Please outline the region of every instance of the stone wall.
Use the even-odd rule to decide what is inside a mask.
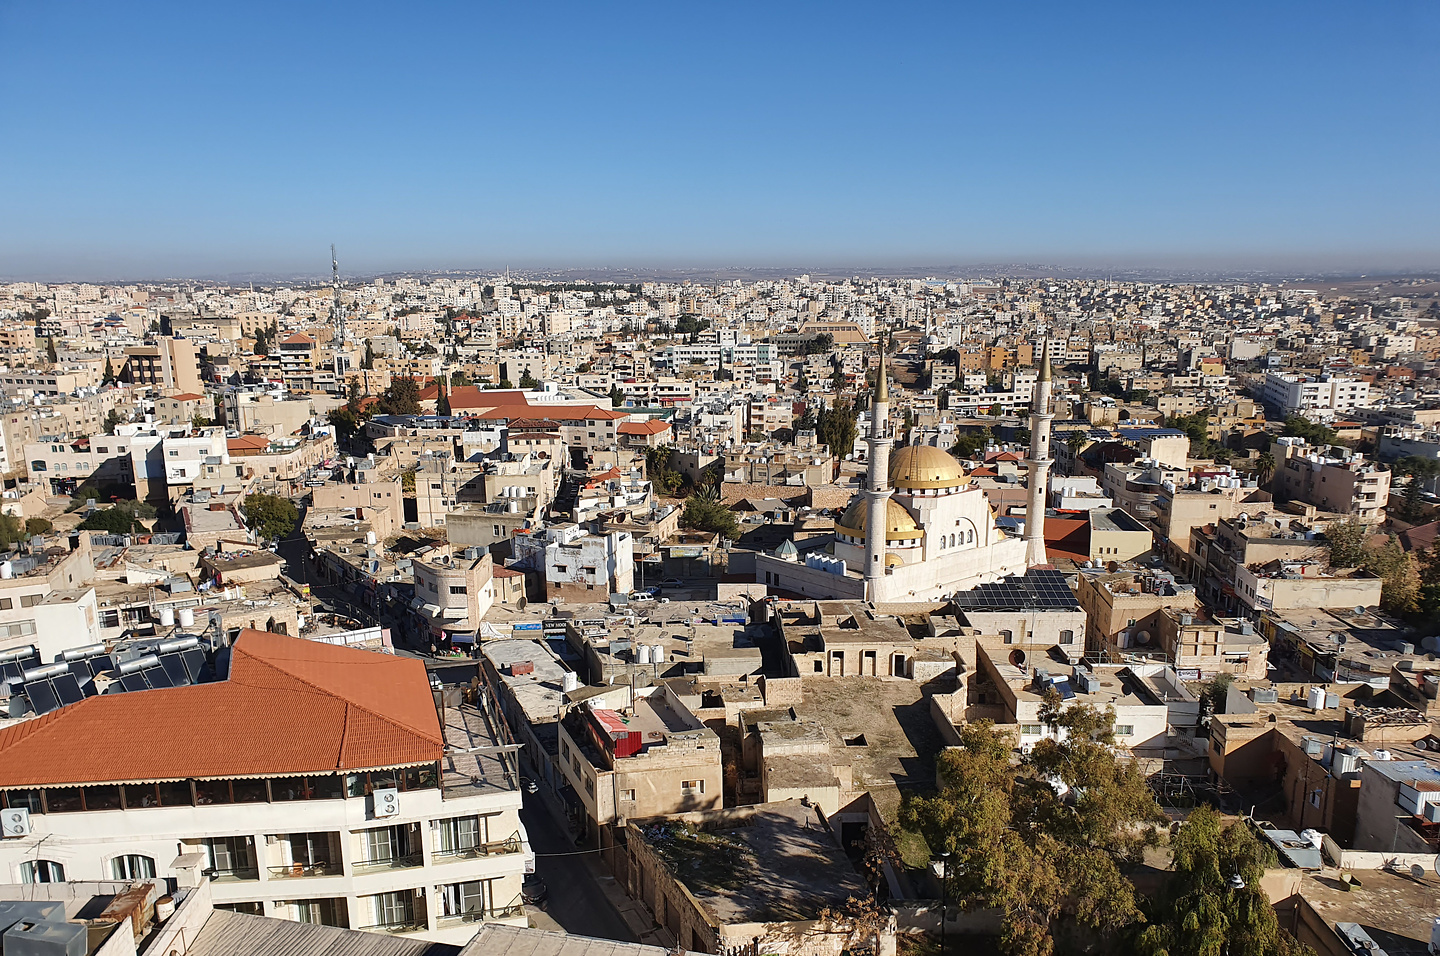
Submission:
[[[802,679],[798,677],[776,678],[765,676],[760,679],[762,693],[767,707],[773,707],[803,704]]]

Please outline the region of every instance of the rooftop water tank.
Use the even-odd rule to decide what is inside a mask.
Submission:
[[[1325,691],[1323,687],[1319,686],[1313,686],[1310,690],[1307,699],[1307,707],[1313,711],[1317,711],[1324,708],[1325,698]]]
[[[651,658],[650,645],[640,644],[637,647],[637,663],[641,665],[649,665],[652,663]]]
[[[160,609],[160,623],[162,626],[169,627],[173,626],[175,622],[175,614],[172,608],[166,607]]]
[[[178,613],[179,625],[185,628],[193,627],[195,619],[193,608],[186,607],[179,609]]]
[[[579,688],[579,682],[578,675],[572,671],[566,671],[563,677],[562,690],[566,693],[573,692]]]

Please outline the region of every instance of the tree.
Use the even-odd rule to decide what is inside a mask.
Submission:
[[[816,424],[817,438],[830,449],[831,454],[841,458],[852,453],[858,431],[857,424],[858,417],[853,410],[848,399],[842,397],[829,409],[822,408],[818,415]]]
[[[532,390],[538,388],[540,383],[532,376],[528,368],[524,372],[519,382],[519,387],[524,390]]]
[[[1081,450],[1089,443],[1089,439],[1085,432],[1077,430],[1069,433],[1066,438],[1065,443],[1067,447],[1073,455],[1078,456]]]
[[[450,374],[450,384],[454,387],[468,386],[472,384],[470,376],[463,370],[458,370]]]
[[[117,410],[112,408],[107,414],[103,424],[106,435],[114,435],[118,425],[126,422],[128,420]]]
[[[804,411],[798,419],[795,426],[797,430],[812,430],[816,428],[817,422],[817,417],[815,411],[811,406],[807,405]]]
[[[1160,895],[1148,906],[1150,922],[1137,936],[1135,951],[1143,956],[1215,956],[1222,953],[1238,956],[1297,956],[1313,952],[1282,929],[1260,883],[1266,868],[1276,864],[1275,852],[1259,840],[1245,819],[1225,825],[1219,813],[1205,805],[1193,811],[1172,839],[1172,873]]]
[[[443,388],[438,395],[436,406],[436,414],[440,416],[451,416],[452,410],[448,394]]]
[[[513,383],[508,378],[502,378],[498,384],[498,388],[504,390],[509,390],[515,387]]]
[[[242,504],[247,527],[261,539],[280,539],[286,537],[294,528],[298,520],[298,512],[293,502],[288,498],[276,495],[257,493],[246,496]]]
[[[1423,515],[1424,482],[1440,473],[1440,462],[1435,459],[1416,456],[1406,456],[1396,463],[1394,471],[1407,477],[1400,516],[1407,522],[1416,523]]]
[[[1370,531],[1369,527],[1354,516],[1341,521],[1333,523],[1326,528],[1325,535],[1330,566],[1336,568],[1356,568],[1363,564],[1365,550]]]
[[[1256,459],[1257,471],[1257,483],[1263,487],[1268,484],[1275,474],[1276,460],[1273,454],[1267,451],[1260,454]]]
[[[623,392],[619,389],[618,385],[612,385],[609,396],[613,407],[619,407],[623,404],[625,396]]]
[[[848,381],[843,368],[836,366],[831,377],[832,388],[837,392],[842,391],[847,387]]]
[[[1312,445],[1323,447],[1335,444],[1339,442],[1338,434],[1332,429],[1322,424],[1316,423],[1302,416],[1293,415],[1286,418],[1282,431],[1282,435],[1288,437],[1299,437],[1303,438]]]
[[[413,377],[403,376],[393,380],[388,388],[382,392],[375,405],[376,414],[384,415],[417,415],[421,413],[419,401],[419,384]]]
[[[986,448],[993,440],[993,433],[988,426],[976,431],[969,431],[958,434],[956,441],[949,450],[951,455],[962,461],[967,461],[973,458],[976,452]]]
[[[116,375],[110,358],[107,354],[105,366],[102,376],[102,386],[115,384],[116,380]]]
[[[374,359],[375,357],[373,347],[369,339],[367,337],[365,348],[365,352],[360,365],[361,369],[366,370],[372,370],[374,366]]]
[[[54,528],[53,523],[46,519],[37,517],[33,517],[26,520],[25,525],[25,531],[26,535],[44,535],[53,532]]]
[[[47,338],[46,354],[48,364],[53,366],[59,361],[53,335]]]
[[[1056,731],[1013,764],[1013,740],[986,720],[960,727],[961,747],[944,751],[937,762],[938,793],[930,797],[910,797],[901,805],[900,824],[922,835],[933,851],[949,854],[950,885],[963,908],[997,907],[1005,911],[1000,947],[1014,956],[1049,956],[1057,940],[1083,928],[1102,951],[1114,950],[1113,941],[1141,919],[1132,884],[1120,873],[1120,864],[1137,861],[1145,848],[1158,842],[1159,828],[1169,822],[1156,804],[1138,765],[1114,750],[1113,711],[1099,711],[1085,703],[1064,707],[1057,692],[1048,691],[1039,718]]]
[[[127,534],[143,528],[137,522],[135,512],[120,503],[108,508],[95,510],[77,526],[77,530],[90,530],[113,534]]]
[[[707,532],[717,533],[730,540],[737,540],[740,536],[740,529],[734,514],[721,503],[696,494],[688,498],[679,523],[684,527]]]

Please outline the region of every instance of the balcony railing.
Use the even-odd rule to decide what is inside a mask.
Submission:
[[[431,853],[435,862],[448,862],[521,852],[523,846],[519,833],[517,832],[506,839],[453,850],[438,850]]]
[[[407,868],[421,866],[423,862],[423,855],[418,852],[400,856],[371,860],[358,861],[353,865],[356,871],[366,871]]]
[[[468,910],[462,914],[442,916],[437,919],[437,925],[442,927],[481,922],[494,919],[507,919],[525,915],[523,900],[517,896],[510,904],[502,906],[493,906],[487,909],[479,907]]]
[[[426,931],[428,927],[424,921],[412,917],[402,921],[364,925],[359,927],[361,931],[394,934],[402,934]]]
[[[272,879],[313,877],[318,876],[334,876],[343,874],[343,866],[339,863],[322,862],[308,863],[301,863],[297,862],[288,865],[268,867],[268,876]]]
[[[230,882],[253,881],[259,879],[258,867],[233,867],[224,869],[216,868],[209,870],[212,881],[217,882]]]

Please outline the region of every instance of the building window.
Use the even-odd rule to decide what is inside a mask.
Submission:
[[[114,879],[121,880],[134,880],[152,878],[156,876],[155,862],[151,857],[135,854],[114,857],[111,862],[111,872]]]
[[[1123,725],[1117,724],[1114,728],[1114,732],[1116,736],[1132,736],[1134,733],[1134,725]]]
[[[619,791],[619,799],[622,801],[634,802],[636,798],[636,791],[633,789],[624,789]]]
[[[20,874],[21,882],[26,884],[43,883],[56,883],[65,882],[65,874],[64,867],[58,863],[46,860],[23,861],[20,866]]]
[[[701,778],[700,780],[681,781],[681,794],[686,795],[703,794],[705,791],[705,781]]]
[[[466,586],[450,586],[449,593],[453,595],[463,595],[467,594],[467,590]]]
[[[1074,644],[1074,635],[1072,630],[1068,629],[1060,630],[1059,637],[1059,643],[1062,645]]]
[[[1025,723],[1020,725],[1020,734],[1030,736],[1040,736],[1043,732],[1043,726],[1038,723]]]
[[[1004,644],[1011,644],[1014,640],[1012,631],[1008,629],[1003,629],[999,632]]]

